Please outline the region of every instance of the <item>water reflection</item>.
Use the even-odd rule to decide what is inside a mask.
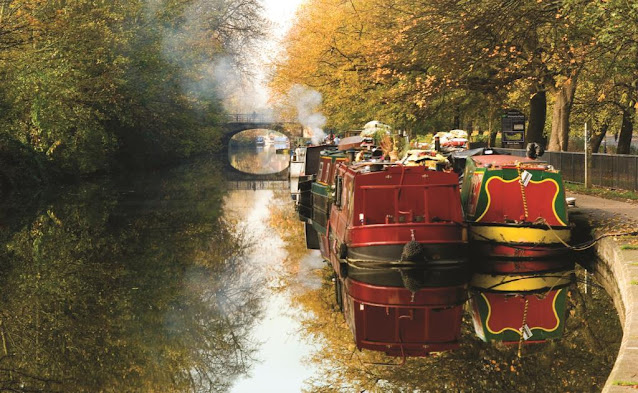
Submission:
[[[315,392],[367,391],[474,392],[532,392],[565,391],[596,392],[600,391],[613,365],[622,337],[622,331],[611,301],[603,289],[595,284],[586,285],[592,281],[584,269],[577,267],[571,279],[571,271],[559,272],[568,279],[556,286],[552,285],[539,297],[540,292],[512,295],[510,287],[508,301],[515,301],[517,307],[530,296],[544,298],[548,290],[557,290],[557,296],[553,298],[565,302],[561,311],[559,303],[552,303],[563,316],[555,338],[550,334],[540,335],[540,325],[531,331],[542,343],[521,346],[520,358],[518,345],[520,334],[512,332],[512,337],[503,337],[485,342],[477,336],[473,325],[470,303],[466,304],[466,309],[461,330],[461,344],[459,349],[424,358],[408,358],[403,365],[401,358],[387,356],[377,351],[358,350],[353,337],[335,300],[332,268],[326,266],[320,273],[324,286],[296,297],[297,303],[310,312],[303,322],[307,337],[317,337],[322,344],[321,349],[310,355],[310,361],[321,371],[307,382],[306,391]],[[289,236],[291,248],[303,247],[303,223],[299,223],[293,230],[297,237]],[[530,314],[530,320],[525,322],[532,327],[545,321],[532,319]],[[523,317],[518,315],[518,326]],[[501,342],[512,341],[514,345]]]
[[[245,254],[248,244],[245,234],[221,215],[223,186],[214,162],[203,162],[131,181],[91,184],[66,190],[63,197],[44,206],[39,214],[19,228],[2,227],[3,246],[0,250],[0,391],[46,392],[228,391],[236,378],[251,367],[255,344],[248,333],[260,316],[260,281],[246,273]]]
[[[276,197],[273,191],[265,190],[237,190],[228,194],[225,205],[225,215],[250,231],[251,238],[255,240],[255,245],[247,255],[247,261],[254,273],[263,278],[263,314],[260,318],[260,323],[252,329],[251,336],[260,343],[254,356],[256,362],[249,374],[237,381],[231,391],[235,393],[271,391],[296,393],[300,391],[305,379],[312,376],[316,370],[304,364],[303,359],[307,354],[313,352],[313,345],[300,337],[301,326],[299,320],[304,311],[291,306],[291,296],[295,293],[304,293],[311,287],[316,287],[318,279],[313,282],[312,262],[305,258],[293,268],[289,261],[298,257],[297,250],[284,249],[284,241],[277,231],[297,223],[296,216],[286,217],[278,213],[282,207],[289,205],[289,195],[285,192],[279,192]],[[293,288],[287,284],[293,281],[302,284]],[[300,251],[305,253],[305,247]]]
[[[476,334],[482,340],[488,342],[492,341],[519,344],[519,351],[524,343],[537,343],[562,337],[566,318],[567,294],[570,286],[574,281],[574,270],[557,271],[491,274],[487,273],[476,273],[472,279],[468,306],[472,311],[472,318]]]
[[[246,173],[259,174],[271,174],[280,172],[288,168],[290,157],[287,149],[279,147],[274,144],[262,146],[229,146],[229,161],[234,168]]]
[[[412,358],[399,367],[401,360],[375,351],[359,351],[335,299],[333,273],[316,251],[307,251],[302,228],[286,191],[256,190],[226,192],[215,162],[200,163],[127,181],[92,184],[67,190],[62,198],[28,210],[0,227],[0,368],[0,390],[23,392],[223,392],[286,391],[332,392],[355,391],[424,391],[491,392],[600,391],[615,359],[622,333],[609,297],[577,267],[575,280],[565,287],[565,316],[562,338],[523,347],[520,359],[517,346],[483,342],[475,333],[469,307],[464,311],[460,349],[425,358]]]

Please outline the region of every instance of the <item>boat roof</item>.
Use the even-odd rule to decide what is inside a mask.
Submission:
[[[355,174],[365,174],[377,172],[394,173],[412,173],[439,172],[424,166],[409,166],[396,162],[369,160],[349,164],[346,170],[348,170]]]
[[[361,148],[373,145],[373,140],[370,138],[366,138],[359,136],[352,136],[341,139],[337,149],[341,150],[347,150]]]
[[[546,162],[533,159],[526,157],[515,156],[509,155],[504,155],[495,154],[491,155],[482,155],[472,156],[471,158],[475,163],[477,167],[487,167],[491,166],[498,167],[511,166],[515,166],[519,163],[528,164],[532,163],[537,164],[546,164]]]

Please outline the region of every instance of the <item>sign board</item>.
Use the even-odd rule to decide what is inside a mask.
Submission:
[[[514,148],[523,149],[525,144],[525,126],[526,118],[524,114],[517,110],[507,110],[502,116],[502,147],[507,148]]]

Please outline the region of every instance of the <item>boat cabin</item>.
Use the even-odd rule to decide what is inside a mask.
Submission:
[[[541,218],[550,225],[566,226],[568,221],[563,182],[560,173],[545,162],[535,160],[524,157],[520,157],[505,155],[489,155],[470,157],[466,165],[463,188],[461,194],[467,220],[471,222],[534,222]]]
[[[424,167],[387,164],[383,162],[367,162],[346,166],[340,166],[335,181],[336,192],[333,210],[338,217],[331,224],[337,238],[351,240],[350,247],[385,244],[404,244],[412,240],[420,242],[460,242],[464,237],[462,212],[459,200],[458,182],[455,173],[432,171]],[[346,236],[346,229],[351,232]]]

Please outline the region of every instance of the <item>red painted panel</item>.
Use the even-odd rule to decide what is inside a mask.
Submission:
[[[506,181],[498,177],[490,177],[486,186],[486,191],[489,195],[489,205],[484,214],[476,221],[481,222],[504,222],[504,219],[517,220],[523,220],[525,215],[521,185],[518,180]],[[554,205],[555,197],[559,191],[559,187],[554,180],[545,180],[537,183],[531,181],[524,189],[527,204],[528,216],[526,221],[533,222],[540,217],[544,218],[550,225],[565,225],[558,218],[554,210]]]
[[[347,279],[346,284],[347,301],[353,312],[353,318],[348,320],[354,330],[357,347],[383,351],[393,355],[424,356],[431,352],[458,348],[462,315],[462,304],[466,295],[464,286],[441,288],[429,288],[418,291],[414,296],[414,302],[410,292],[403,288],[375,286]]]

